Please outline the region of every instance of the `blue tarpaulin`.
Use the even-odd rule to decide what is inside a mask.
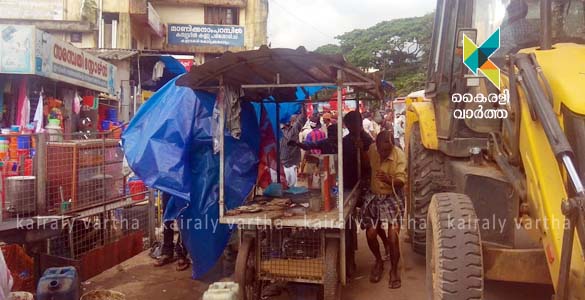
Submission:
[[[171,56],[167,55],[162,55],[164,56],[160,56],[160,60],[165,64],[165,69],[170,73],[175,75],[179,75],[187,72],[186,68],[175,58]]]
[[[181,235],[193,260],[193,278],[199,278],[207,273],[213,266],[221,255],[229,239],[230,231],[228,226],[219,224],[218,208],[219,184],[219,155],[213,155],[212,136],[212,113],[215,102],[215,95],[175,85],[176,77],[153,95],[140,109],[129,125],[122,137],[126,157],[131,168],[148,186],[173,194],[165,214],[165,220],[177,218],[181,229]],[[226,131],[225,146],[226,151],[225,172],[226,187],[225,192],[226,205],[228,209],[239,206],[252,189],[257,179],[259,143],[259,130],[255,112],[251,104],[242,102],[242,135],[239,140],[233,139]]]
[[[301,103],[293,103],[289,102],[280,104],[279,113],[279,119],[277,123],[276,116],[276,103],[267,102],[263,104],[265,108],[270,121],[273,127],[274,132],[275,136],[280,129],[279,125],[282,123],[286,123],[290,120],[291,116],[300,112],[301,108]],[[299,102],[306,98],[314,96],[316,93],[325,88],[336,88],[334,87],[305,87],[303,88],[297,88],[296,95],[297,99]],[[261,104],[258,103],[254,103],[254,106],[258,120],[260,120],[261,112]],[[274,101],[274,99],[266,99],[269,101]],[[285,99],[288,100],[294,100],[292,99]]]

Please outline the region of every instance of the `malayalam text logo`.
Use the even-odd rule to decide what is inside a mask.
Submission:
[[[464,64],[472,71],[474,75],[478,75],[478,70],[499,89],[500,87],[500,69],[489,59],[500,46],[500,29],[498,28],[479,48],[473,41],[464,34],[463,37],[463,54]]]

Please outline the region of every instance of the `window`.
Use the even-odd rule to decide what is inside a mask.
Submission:
[[[117,31],[119,15],[118,13],[108,13],[104,12],[102,16],[103,16],[104,27],[103,28],[103,48],[117,48],[117,43],[118,33]]]
[[[82,33],[78,32],[72,32],[70,35],[70,42],[75,43],[81,43],[82,41]]]
[[[231,25],[239,25],[239,8],[229,7],[206,6],[205,9],[204,16],[205,20],[205,24]]]

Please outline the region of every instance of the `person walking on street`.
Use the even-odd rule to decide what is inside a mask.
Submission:
[[[377,238],[384,222],[388,224],[389,255],[391,266],[389,280],[389,288],[394,289],[400,288],[401,284],[400,273],[398,267],[400,256],[399,241],[398,237],[404,206],[402,188],[406,181],[406,162],[404,152],[393,144],[391,131],[383,131],[377,136],[376,143],[370,146],[368,153],[371,169],[371,179],[370,190],[366,195],[362,210],[361,226],[366,229],[367,241],[376,261],[370,275],[370,281],[375,283],[380,281],[383,271],[383,259],[380,252],[378,239]]]
[[[153,266],[160,267],[168,264],[174,262],[174,253],[176,253],[177,261],[176,271],[181,271],[186,270],[190,265],[190,261],[187,257],[186,249],[179,233],[178,238],[176,243],[174,243],[174,230],[173,228],[174,220],[165,220],[163,224],[163,238],[162,253]],[[169,193],[162,192],[162,211],[165,212],[171,197]]]

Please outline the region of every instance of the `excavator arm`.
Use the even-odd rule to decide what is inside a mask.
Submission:
[[[561,116],[554,111],[552,93],[534,54],[521,53],[515,56],[514,62],[518,72],[518,78],[524,97],[520,97],[521,112],[520,151],[526,173],[528,197],[533,216],[542,221],[542,240],[558,300],[573,299],[585,299],[585,264],[584,260],[585,248],[585,190],[575,166],[573,150],[559,122]]]

